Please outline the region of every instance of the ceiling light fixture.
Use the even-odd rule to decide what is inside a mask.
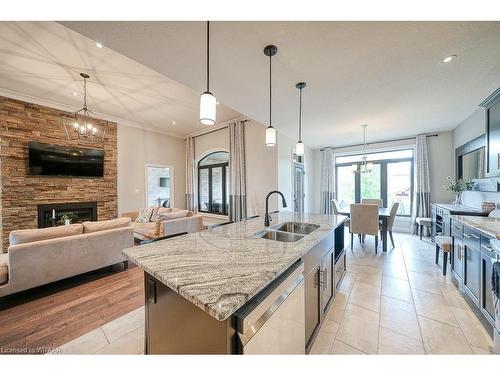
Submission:
[[[304,154],[304,145],[302,141],[302,90],[306,87],[306,83],[304,82],[300,82],[296,84],[296,88],[299,89],[299,112],[298,133],[298,141],[296,145],[295,151],[296,155],[301,156],[305,155]]]
[[[201,94],[200,99],[200,123],[207,125],[214,125],[216,122],[216,99],[210,91],[209,88],[209,59],[210,25],[209,21],[207,21],[207,48],[206,75],[207,75],[206,79],[207,87],[206,91]]]
[[[75,140],[87,142],[103,142],[106,134],[108,123],[107,121],[98,119],[96,114],[87,108],[87,80],[91,77],[85,73],[80,73],[80,75],[83,79],[83,88],[84,92],[83,101],[83,107],[79,110],[69,115],[63,115],[62,118],[66,134],[69,140]]]
[[[103,47],[102,43],[98,42],[95,42],[96,47],[100,48],[104,48]]]
[[[448,56],[443,59],[442,62],[444,63],[448,63],[457,58],[457,55],[455,54]]]
[[[362,161],[359,169],[358,171],[357,165],[353,165],[353,172],[358,173],[371,173],[374,167],[373,163],[368,163],[367,160],[366,150],[367,146],[366,139],[366,129],[368,125],[366,124],[360,125],[363,129],[363,152]]]
[[[78,95],[77,92],[72,92],[72,93],[73,96],[77,96]]]
[[[266,133],[265,138],[266,142],[266,146],[275,146],[277,142],[277,134],[276,130],[272,125],[272,66],[271,61],[272,63],[272,57],[277,54],[278,48],[274,45],[269,45],[264,48],[264,54],[269,57],[269,125],[266,129]]]
[[[175,125],[176,123],[176,121],[172,121],[172,124]]]

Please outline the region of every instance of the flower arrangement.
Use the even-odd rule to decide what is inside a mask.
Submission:
[[[448,184],[444,186],[446,189],[455,193],[460,193],[467,190],[472,190],[475,184],[473,180],[467,179],[463,179],[461,178],[457,180],[448,176],[447,178]]]
[[[62,215],[61,220],[65,225],[69,225],[71,224],[71,220],[69,216],[67,214],[63,214],[65,215]]]
[[[462,206],[461,196],[463,191],[470,190],[474,187],[475,181],[468,179],[463,179],[461,178],[457,180],[448,176],[447,178],[448,184],[443,186],[448,190],[453,192],[456,196],[454,204],[458,206]]]

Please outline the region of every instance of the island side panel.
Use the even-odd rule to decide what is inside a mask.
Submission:
[[[145,288],[145,312],[146,316],[145,333],[145,354],[231,354],[236,353],[236,342],[234,318],[232,317],[220,322],[182,297],[164,284],[145,272],[144,276]]]

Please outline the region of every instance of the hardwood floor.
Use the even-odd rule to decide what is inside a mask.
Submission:
[[[144,305],[143,278],[143,271],[136,267],[132,267],[123,272],[123,266],[121,264],[99,270],[11,296],[0,300],[0,354],[15,353],[41,354],[55,349],[62,345],[128,313]]]

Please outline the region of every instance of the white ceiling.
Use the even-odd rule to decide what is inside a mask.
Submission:
[[[108,48],[97,48],[93,41],[55,22],[0,22],[0,94],[23,98],[23,96],[31,97],[38,102],[73,111],[81,108],[83,95],[82,80],[78,73],[87,72],[91,77],[88,83],[88,106],[94,111],[123,123],[178,136],[182,136],[206,128],[198,122],[199,110],[199,93],[186,86],[175,81]],[[218,123],[240,116],[240,114],[220,104],[218,108]]]
[[[467,116],[474,111],[479,103],[500,85],[500,22],[213,22],[211,28],[212,90],[220,100],[230,107],[264,124],[268,124],[268,60],[262,52],[265,45],[272,43],[278,46],[279,52],[273,59],[273,121],[279,130],[295,138],[298,108],[296,81],[305,81],[303,113],[305,143],[313,147],[359,143],[362,139],[361,124],[368,123],[368,140],[373,141],[413,135],[425,132],[453,129]],[[204,22],[63,22],[68,27],[100,42],[126,56],[190,87],[197,93],[204,91],[205,27]],[[458,58],[450,64],[442,64],[441,60],[449,54],[457,54]],[[114,74],[113,66],[107,66],[108,74]]]

